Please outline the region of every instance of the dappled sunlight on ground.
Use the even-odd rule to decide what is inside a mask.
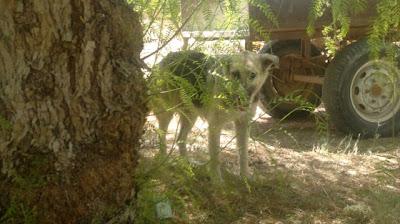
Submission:
[[[301,120],[279,122],[259,112],[260,117],[252,125],[252,138],[249,145],[249,162],[253,177],[257,179],[265,179],[269,183],[283,179],[288,186],[284,185],[282,192],[290,189],[295,196],[293,204],[286,215],[280,213],[286,210],[288,199],[268,199],[277,204],[279,212],[272,210],[266,212],[256,204],[250,204],[251,209],[247,210],[233,223],[369,223],[356,221],[359,219],[352,217],[354,210],[360,209],[368,214],[361,213],[366,216],[370,213],[380,217],[384,220],[400,220],[393,217],[384,215],[386,211],[381,211],[381,203],[389,203],[392,197],[399,201],[392,206],[400,206],[400,142],[398,138],[375,139],[353,139],[331,131],[327,136],[316,131],[315,123],[312,117]],[[208,159],[207,150],[207,124],[199,119],[192,131],[188,144],[190,152],[190,161],[194,164],[206,164]],[[221,157],[225,169],[236,176],[239,172],[238,155],[235,149],[235,136],[233,125],[229,124],[223,132],[221,139],[222,152]],[[168,142],[170,147],[176,147],[174,134],[179,123],[176,117],[169,127]],[[144,155],[152,157],[157,151],[156,140],[150,141],[146,139]],[[384,195],[382,201],[377,200],[374,191]],[[156,127],[156,120],[150,117],[149,124]],[[267,197],[271,192],[262,192],[261,186],[261,194],[266,194],[262,197]],[[155,138],[155,135],[147,134],[147,138]],[[351,213],[348,218],[345,214],[347,210]],[[173,156],[177,155],[178,150],[174,150]],[[384,223],[387,221],[380,221],[374,223]],[[269,203],[259,206],[267,206]],[[316,207],[312,205],[315,201]]]

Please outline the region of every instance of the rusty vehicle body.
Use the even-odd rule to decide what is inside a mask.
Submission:
[[[308,39],[310,38],[306,31],[309,21],[309,16],[313,0],[264,0],[265,3],[269,5],[277,19],[279,24],[278,27],[274,27],[264,14],[258,7],[249,4],[249,15],[250,19],[255,20],[270,32],[270,39]],[[372,19],[376,14],[376,8],[375,10],[376,1],[372,1],[370,0],[367,9],[351,19],[351,26],[350,31],[347,37],[350,39],[358,39],[365,35],[371,25]],[[321,31],[324,26],[329,24],[332,20],[328,11],[324,16],[316,21],[315,26],[316,34],[312,37],[321,37]],[[257,31],[250,27],[249,39],[253,41],[262,40]]]
[[[332,17],[328,9],[314,24],[315,33],[310,37],[307,32],[310,11],[314,0],[259,0],[258,3],[262,3],[269,7],[277,19],[278,25],[274,26],[260,8],[251,4],[247,6],[250,21],[256,21],[268,34],[270,40],[264,40],[265,36],[250,25],[249,34],[245,37],[247,50],[254,50],[253,43],[265,42],[259,53],[271,53],[280,57],[280,69],[275,71],[265,84],[262,91],[261,105],[266,112],[273,117],[280,118],[287,118],[308,115],[314,104],[315,108],[322,102],[333,124],[338,129],[350,135],[370,137],[375,136],[390,136],[397,135],[400,131],[400,50],[392,43],[382,43],[381,51],[390,48],[396,49],[396,57],[394,62],[389,62],[384,59],[383,55],[378,58],[370,58],[371,50],[365,38],[369,31],[376,15],[377,0],[368,0],[366,9],[351,17],[349,33],[343,41],[339,43],[340,47],[336,55],[325,56],[331,54],[325,51],[324,40],[322,33],[323,27],[332,23]],[[191,2],[197,2],[201,0],[185,1],[185,10],[181,11],[183,16],[188,16],[194,10],[187,10]],[[223,18],[220,12],[217,19]],[[204,0],[210,2],[216,2],[216,0]],[[199,16],[196,20],[203,20]]]

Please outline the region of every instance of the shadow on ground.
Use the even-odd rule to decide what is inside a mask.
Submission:
[[[400,148],[400,136],[396,136],[385,138],[376,138],[362,139],[356,136],[347,136],[329,127],[326,122],[322,123],[316,121],[316,117],[324,117],[323,112],[317,112],[319,113],[303,118],[280,121],[281,120],[271,118],[267,116],[263,116],[252,125],[252,137],[267,144],[290,149],[297,151],[305,151],[314,150],[323,147],[323,148],[332,152],[354,152],[358,153],[381,152],[389,152]]]
[[[319,131],[313,117],[304,119],[280,122],[268,117],[262,117],[253,124],[249,152],[249,163],[253,174],[251,179],[245,181],[238,176],[238,166],[233,134],[231,125],[224,132],[222,138],[223,149],[221,155],[224,166],[224,183],[219,186],[213,185],[210,181],[206,167],[208,158],[206,150],[207,143],[204,125],[200,125],[192,133],[189,145],[191,150],[189,163],[182,159],[173,152],[167,160],[154,156],[157,150],[154,144],[145,144],[144,156],[141,160],[141,168],[137,176],[142,185],[139,197],[141,216],[138,223],[261,223],[267,224],[298,223],[312,223],[361,224],[365,223],[388,224],[400,224],[400,142],[398,138],[370,139],[355,139],[338,134],[331,130],[328,135]],[[153,210],[157,203],[166,200],[171,204],[174,214],[172,218],[160,221]],[[170,148],[174,148],[174,144],[173,129],[169,137]],[[153,138],[155,133],[146,136]],[[147,143],[156,141],[147,139]]]

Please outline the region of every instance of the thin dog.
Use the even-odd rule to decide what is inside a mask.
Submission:
[[[258,96],[261,88],[273,69],[279,67],[279,57],[269,54],[257,54],[253,52],[246,51],[233,55],[211,57],[196,51],[181,51],[168,54],[160,63],[151,76],[150,88],[158,93],[153,95],[150,105],[159,123],[160,132],[159,137],[161,154],[166,155],[166,135],[168,127],[174,113],[178,113],[180,118],[180,128],[177,140],[179,151],[182,156],[186,156],[187,152],[186,145],[187,138],[196,120],[200,116],[208,122],[208,148],[210,156],[210,170],[212,176],[221,179],[220,161],[219,157],[220,147],[220,138],[221,130],[227,122],[235,122],[237,147],[239,152],[240,176],[248,177],[248,151],[249,125],[258,104]]]

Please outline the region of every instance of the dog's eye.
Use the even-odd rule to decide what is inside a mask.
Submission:
[[[249,79],[251,79],[252,80],[256,78],[257,74],[253,72],[251,74],[250,72]]]

